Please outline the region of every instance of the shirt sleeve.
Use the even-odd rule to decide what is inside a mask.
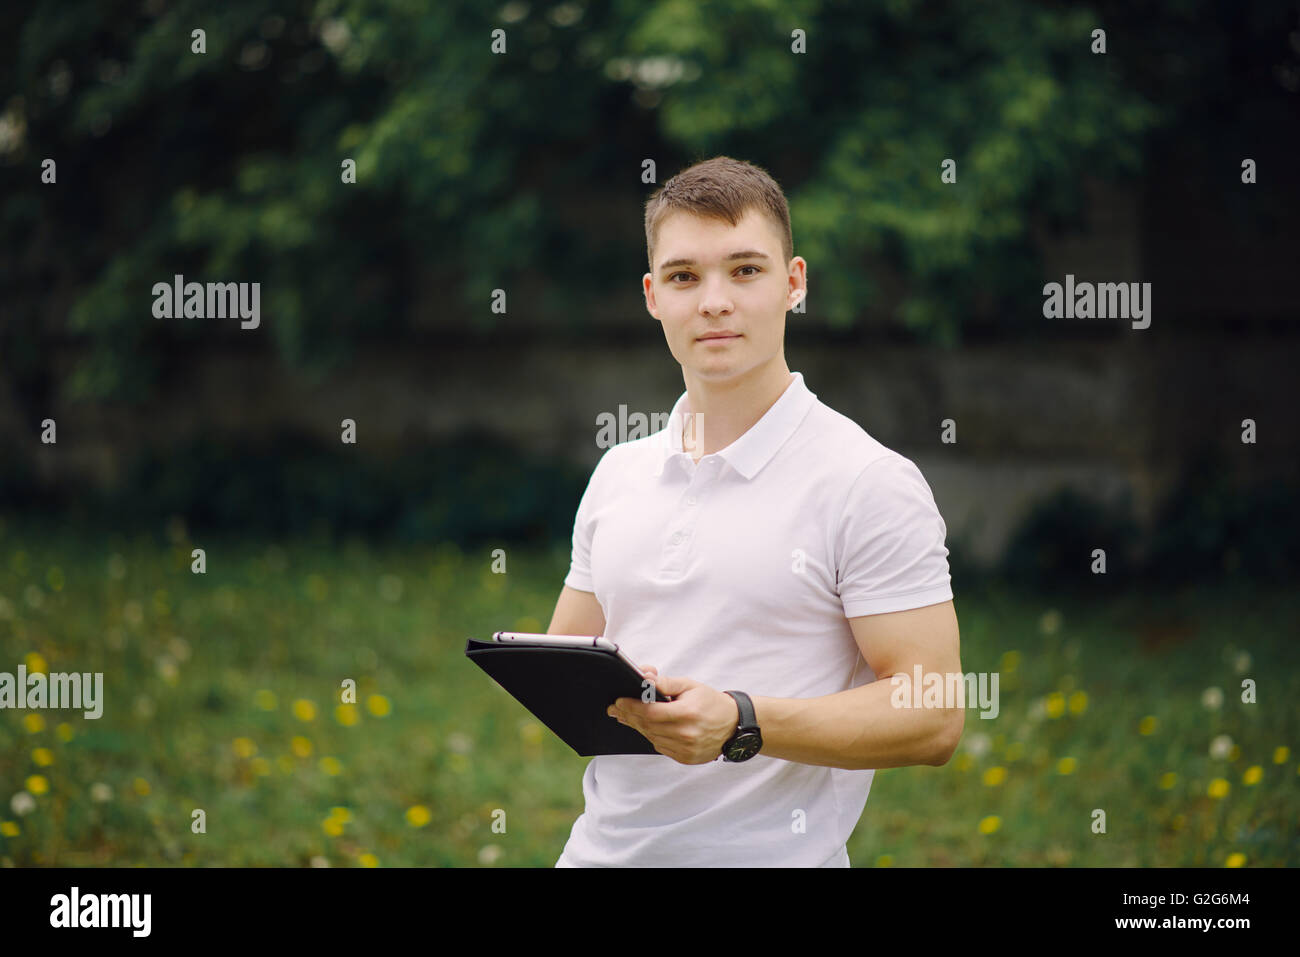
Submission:
[[[595,592],[591,567],[591,546],[595,529],[594,513],[599,493],[599,479],[601,468],[610,450],[607,450],[595,467],[577,509],[574,525],[570,569],[564,580],[564,584],[575,589],[588,592]]]
[[[931,490],[917,466],[904,456],[894,454],[873,462],[860,473],[849,490],[836,532],[835,552],[838,592],[847,618],[907,610],[943,602],[952,598],[945,524],[935,504]]]

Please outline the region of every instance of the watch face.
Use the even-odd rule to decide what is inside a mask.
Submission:
[[[759,752],[762,742],[760,735],[754,732],[744,732],[737,736],[729,745],[727,751],[727,758],[733,762],[745,760],[752,757]]]

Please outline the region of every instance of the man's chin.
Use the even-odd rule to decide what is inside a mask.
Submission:
[[[693,376],[695,381],[713,386],[720,386],[739,381],[753,370],[731,363],[714,365],[698,366],[689,369],[689,374]]]

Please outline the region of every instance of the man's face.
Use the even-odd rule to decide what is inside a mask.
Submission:
[[[661,322],[670,351],[689,377],[717,382],[740,377],[772,361],[783,361],[783,337],[786,312],[805,290],[805,260],[795,256],[788,264],[783,261],[781,239],[775,226],[757,210],[749,209],[734,228],[721,220],[701,218],[686,212],[674,212],[661,223],[655,253],[654,271],[642,277],[648,312]]]

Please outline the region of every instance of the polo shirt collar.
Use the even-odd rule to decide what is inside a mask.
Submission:
[[[801,373],[793,372],[793,379],[778,399],[752,427],[728,446],[716,454],[747,480],[757,474],[793,434],[816,400],[816,395],[807,388]],[[661,474],[666,461],[674,455],[686,455],[682,442],[683,418],[689,393],[683,392],[675,404],[663,435],[662,452],[655,474]]]

